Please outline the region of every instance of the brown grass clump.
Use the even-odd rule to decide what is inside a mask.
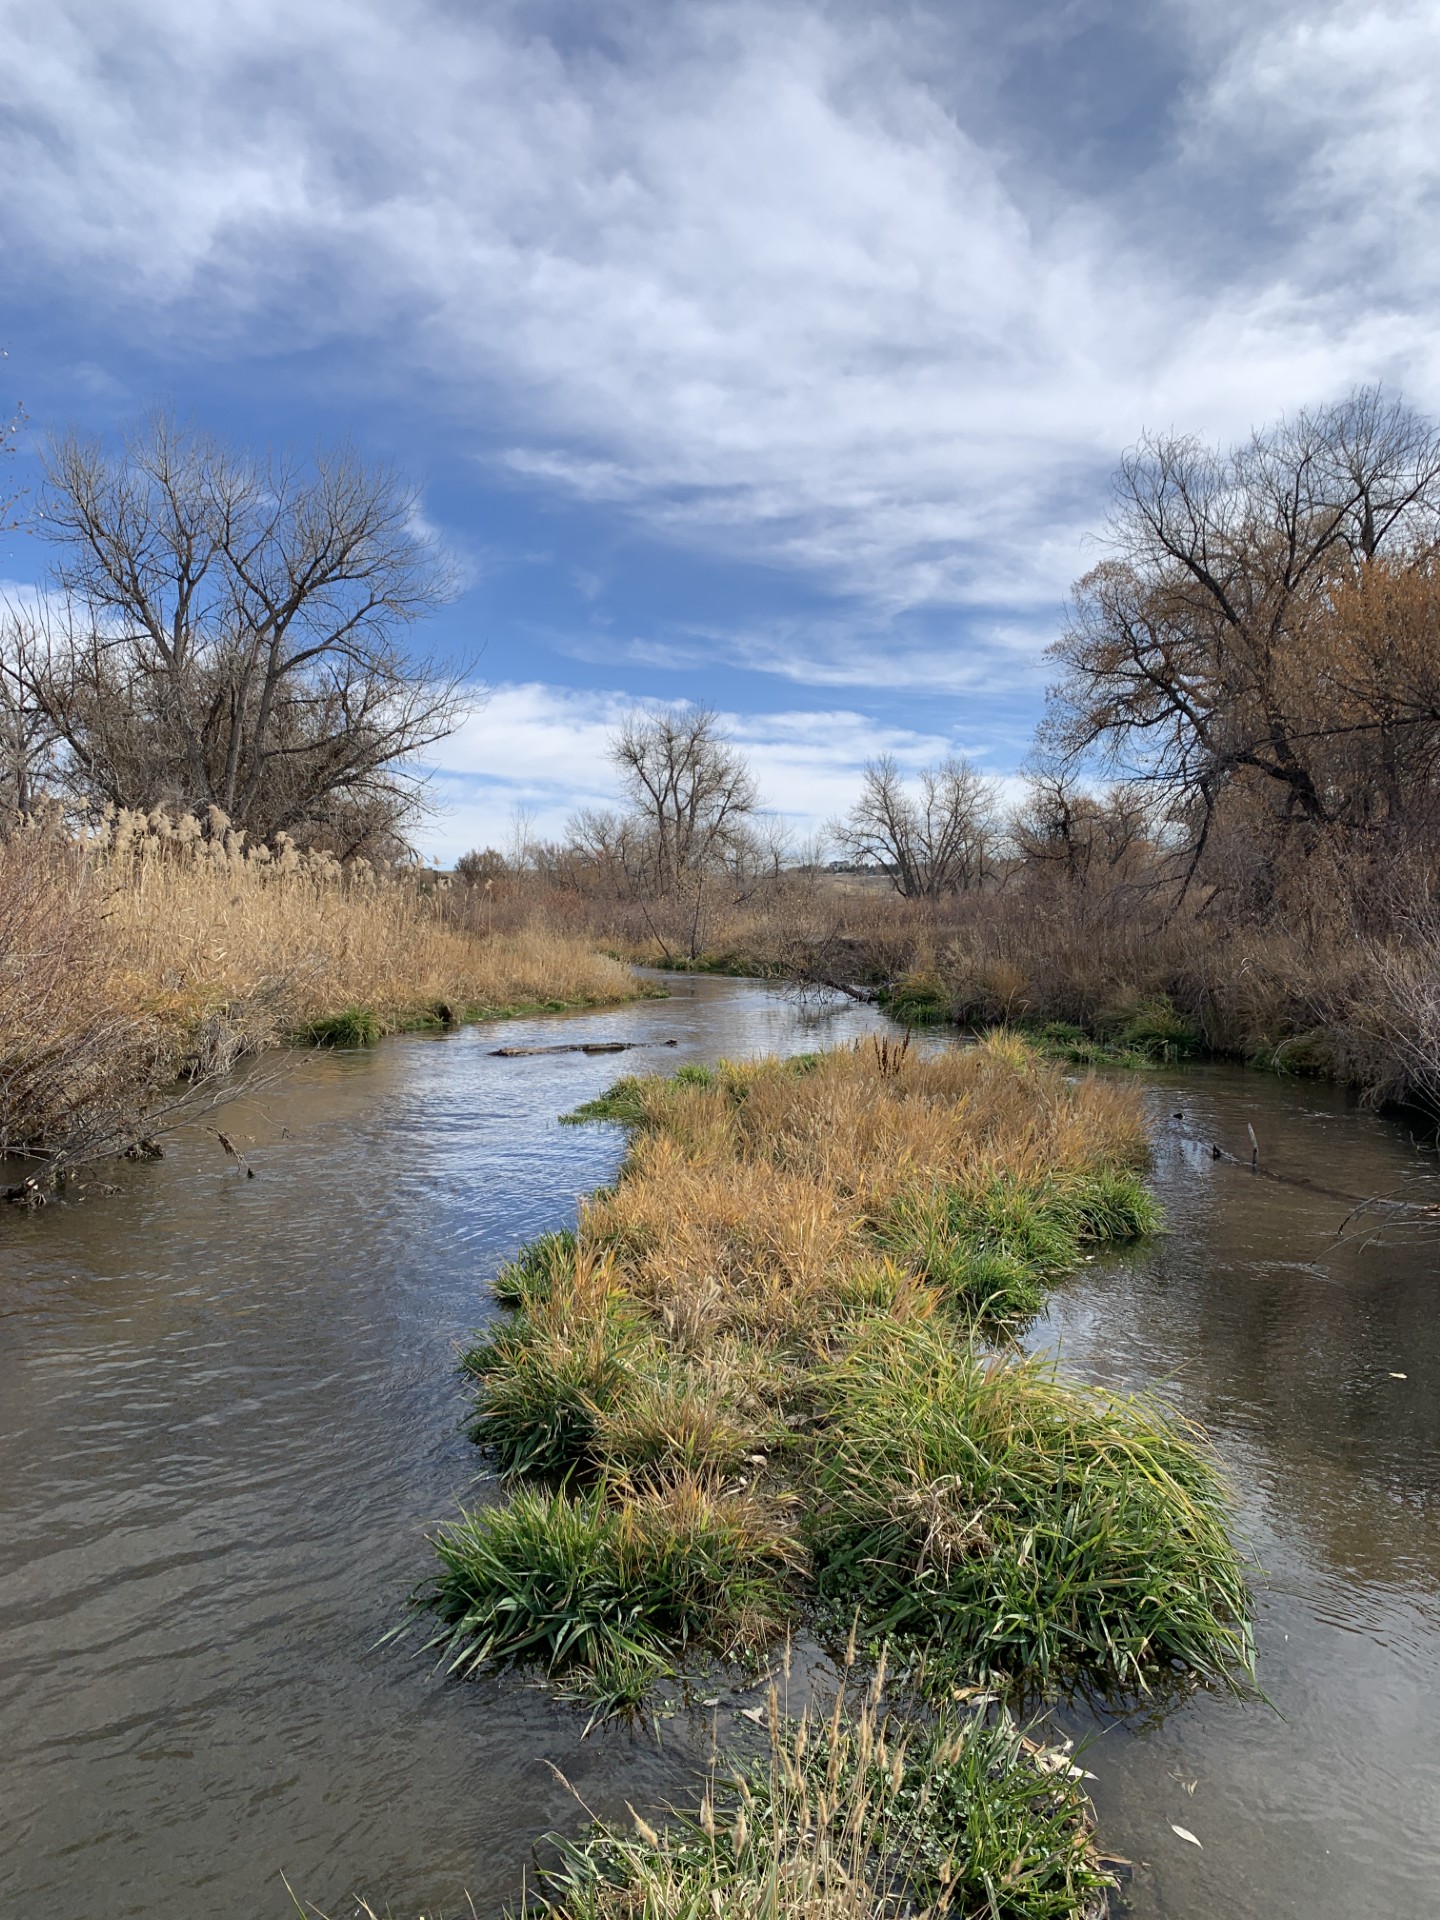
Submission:
[[[182,1073],[203,1078],[287,1037],[360,1041],[409,1026],[447,1024],[506,1011],[614,1002],[635,992],[629,968],[542,924],[487,937],[448,924],[433,876],[393,876],[288,847],[248,849],[222,818],[119,815],[73,837],[50,818],[24,823],[0,839],[0,1152],[46,1155],[54,1169],[132,1140],[156,1091]]]
[[[1114,1083],[1069,1083],[1011,1035],[995,1035],[980,1045],[922,1058],[884,1042],[827,1054],[801,1064],[774,1060],[727,1067],[709,1086],[682,1079],[631,1082],[637,1136],[620,1186],[589,1203],[582,1214],[581,1237],[624,1261],[628,1289],[668,1325],[679,1327],[703,1299],[705,1332],[735,1331],[770,1344],[808,1334],[822,1340],[856,1285],[900,1288],[906,1268],[875,1273],[881,1251],[871,1234],[908,1196],[986,1191],[1000,1174],[1020,1188],[1058,1187],[1103,1168],[1135,1171],[1149,1153],[1134,1094]]]
[[[115,989],[107,958],[106,889],[74,848],[0,839],[0,1156],[19,1153],[36,1145],[68,1143],[73,1151],[123,1135],[138,1124],[149,1088],[172,1069],[174,1047],[164,1025]]]
[[[500,1276],[498,1294],[517,1309],[464,1357],[477,1391],[472,1433],[523,1486],[507,1503],[471,1514],[436,1541],[443,1569],[424,1599],[442,1622],[434,1642],[460,1671],[487,1660],[538,1660],[607,1707],[635,1702],[684,1645],[723,1654],[760,1649],[768,1627],[806,1607],[950,1642],[933,1670],[1043,1682],[1069,1674],[1141,1688],[1157,1665],[1224,1682],[1248,1670],[1244,1580],[1225,1528],[1225,1495],[1201,1442],[1158,1408],[1076,1388],[1018,1359],[1003,1339],[1090,1243],[1127,1239],[1154,1226],[1157,1212],[1138,1175],[1148,1153],[1134,1087],[1067,1077],[1010,1034],[928,1057],[888,1038],[802,1058],[683,1068],[672,1078],[625,1079],[581,1115],[624,1120],[634,1132],[620,1182],[583,1205],[575,1233],[546,1235]],[[943,1533],[961,1544],[937,1559],[925,1544]]]
[[[998,1721],[948,1708],[923,1724],[882,1708],[876,1688],[852,1710],[842,1690],[828,1714],[812,1710],[787,1719],[773,1687],[767,1704],[768,1748],[757,1760],[717,1759],[695,1810],[674,1815],[658,1830],[634,1813],[632,1830],[597,1825],[582,1842],[559,1842],[559,1862],[541,1874],[542,1912],[554,1920],[799,1920],[956,1920],[964,1914],[1004,1920],[1105,1920],[1111,1880],[1093,1845],[1090,1812],[1068,1748],[1048,1748],[1003,1716]]]

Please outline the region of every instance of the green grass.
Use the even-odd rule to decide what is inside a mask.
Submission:
[[[1121,1000],[1101,1010],[1089,1026],[1058,1020],[1021,1019],[1015,1025],[1045,1056],[1079,1066],[1143,1070],[1188,1060],[1204,1049],[1201,1037],[1193,1025],[1177,1012],[1165,994]]]
[[[934,974],[912,974],[904,976],[881,992],[879,1002],[891,1018],[903,1024],[913,1026],[940,1024],[953,1019],[953,996],[942,980]]]
[[[632,1381],[632,1364],[646,1340],[646,1330],[633,1306],[612,1295],[594,1307],[588,1301],[576,1307],[567,1294],[533,1299],[513,1320],[477,1340],[462,1356],[462,1366],[476,1383],[476,1404],[469,1423],[470,1437],[492,1453],[503,1471],[561,1479],[597,1465],[595,1451],[601,1414],[624,1396]]]
[[[1098,1038],[1083,1027],[1065,1022],[1051,1021],[1039,1024],[1019,1023],[1019,1031],[1047,1057],[1082,1067],[1101,1067],[1144,1070],[1152,1067],[1157,1063],[1141,1051]]]
[[[560,1124],[575,1125],[609,1121],[631,1128],[645,1127],[648,1119],[647,1098],[670,1086],[709,1089],[723,1086],[735,1101],[743,1099],[748,1080],[758,1068],[755,1062],[734,1063],[723,1059],[713,1064],[688,1063],[678,1067],[672,1075],[624,1076],[593,1099],[560,1116]],[[812,1071],[822,1055],[812,1052],[803,1052],[761,1062],[764,1068],[800,1076]]]
[[[351,1048],[369,1047],[377,1044],[384,1030],[379,1017],[372,1009],[361,1006],[351,1006],[332,1016],[312,1022],[298,1032],[297,1038],[318,1047]]]
[[[918,1275],[939,1288],[966,1316],[987,1326],[1012,1326],[1042,1311],[1050,1282],[1077,1263],[1086,1244],[1124,1241],[1158,1230],[1161,1211],[1138,1176],[1124,1169],[1101,1169],[1089,1175],[1034,1181],[998,1172],[971,1188],[940,1187],[903,1193],[877,1228],[883,1246],[909,1261]]]
[[[442,1529],[435,1542],[441,1569],[421,1598],[440,1623],[430,1644],[454,1673],[466,1674],[490,1662],[536,1663],[586,1692],[613,1690],[618,1675],[668,1672],[673,1657],[695,1648],[733,1656],[761,1647],[787,1611],[786,1586],[795,1556],[787,1538],[755,1503],[716,1492],[699,1481],[673,1481],[662,1490],[617,1504],[603,1484],[581,1495],[521,1488],[502,1506],[481,1509]]]
[[[1170,1064],[1189,1058],[1200,1049],[1200,1037],[1192,1024],[1179,1014],[1166,994],[1132,996],[1102,1010],[1095,1019],[1095,1031],[1120,1049],[1135,1052],[1152,1062]]]
[[[632,1127],[641,1125],[644,1119],[643,1094],[644,1080],[637,1076],[624,1076],[603,1093],[560,1117],[561,1125],[577,1125],[598,1122],[613,1122]]]
[[[460,1026],[521,1018],[543,1013],[574,1011],[593,1006],[608,1006],[614,1002],[585,997],[568,1000],[555,998],[498,1005],[471,1002],[462,1006],[446,1001],[431,1002],[382,1016],[370,1007],[354,1005],[296,1028],[287,1036],[292,1043],[345,1049],[373,1046],[388,1034],[447,1031]],[[656,990],[647,985],[640,988],[636,997],[656,997]]]
[[[492,1282],[492,1291],[497,1302],[508,1307],[520,1307],[549,1298],[553,1292],[557,1271],[573,1273],[578,1247],[574,1230],[557,1230],[544,1233],[522,1248],[513,1260],[502,1267]]]
[[[824,1721],[773,1722],[768,1757],[714,1772],[697,1809],[671,1818],[658,1832],[637,1817],[632,1830],[598,1827],[580,1842],[558,1842],[559,1861],[543,1874],[541,1903],[530,1910],[561,1920],[898,1920],[901,1915],[953,1916],[953,1920],[1080,1920],[1105,1913],[1105,1889],[1111,1884],[1091,1845],[1088,1806],[1065,1753],[1047,1751],[1004,1717],[995,1721],[946,1709],[924,1726],[866,1707],[854,1716],[836,1711]]]
[[[821,1377],[825,1431],[816,1451],[814,1501],[807,1526],[820,1590],[842,1618],[857,1609],[867,1631],[926,1648],[933,1676],[1008,1676],[1032,1686],[1094,1681],[1121,1693],[1142,1690],[1164,1669],[1181,1669],[1209,1683],[1242,1688],[1254,1672],[1244,1568],[1229,1535],[1227,1491],[1195,1432],[1154,1399],[1115,1395],[1062,1380],[1042,1361],[987,1356],[951,1341],[942,1325],[873,1321]]]

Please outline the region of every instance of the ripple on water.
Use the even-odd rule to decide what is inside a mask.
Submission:
[[[488,1314],[487,1277],[525,1238],[573,1218],[577,1196],[612,1176],[623,1144],[616,1128],[560,1128],[556,1117],[633,1067],[824,1043],[878,1024],[863,1008],[812,1029],[781,993],[752,982],[678,981],[676,998],[561,1021],[512,1023],[506,1041],[585,1035],[682,1043],[650,1054],[495,1060],[493,1030],[403,1039],[362,1055],[302,1055],[288,1080],[229,1110],[258,1179],[240,1180],[202,1128],[180,1137],[166,1161],[118,1170],[116,1196],[0,1222],[8,1270],[0,1313],[0,1911],[42,1920],[258,1916],[290,1912],[278,1874],[333,1910],[357,1887],[401,1915],[461,1908],[467,1887],[483,1914],[514,1894],[538,1832],[582,1818],[552,1764],[592,1807],[617,1815],[675,1794],[705,1744],[705,1728],[676,1724],[663,1747],[619,1728],[580,1741],[577,1716],[516,1679],[450,1686],[404,1649],[378,1644],[426,1567],[425,1530],[474,1489],[483,1467],[461,1436],[455,1343]],[[1433,1196],[1436,1176],[1398,1130],[1326,1096],[1222,1069],[1152,1080],[1169,1236],[1130,1257],[1099,1260],[1063,1287],[1039,1335],[1091,1377],[1159,1388],[1210,1428],[1232,1469],[1265,1581],[1258,1625],[1263,1677],[1277,1709],[1199,1699],[1147,1734],[1101,1729],[1090,1762],[1106,1841],[1138,1861],[1133,1910],[1154,1920],[1335,1920],[1369,1912],[1416,1920],[1433,1912],[1440,1746],[1430,1705],[1440,1662],[1440,1375],[1431,1242],[1333,1243],[1344,1206],[1213,1161],[1211,1140],[1242,1153],[1252,1123],[1268,1162],[1322,1184]],[[1172,1821],[1201,1835],[1203,1852],[1174,1839]]]

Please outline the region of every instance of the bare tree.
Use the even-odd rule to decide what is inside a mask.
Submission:
[[[1060,765],[1075,767],[1091,756],[1157,789],[1172,820],[1188,824],[1184,875],[1193,877],[1225,812],[1242,811],[1274,857],[1287,839],[1300,849],[1335,827],[1376,829],[1387,768],[1440,719],[1429,683],[1417,708],[1415,673],[1402,697],[1360,700],[1346,691],[1345,673],[1359,666],[1335,617],[1337,603],[1396,566],[1430,568],[1440,530],[1440,429],[1376,389],[1364,389],[1338,405],[1298,415],[1226,452],[1186,438],[1149,437],[1123,461],[1117,478],[1109,557],[1077,584],[1070,628],[1053,651],[1061,667],[1043,737]]]
[[[1063,772],[1040,769],[1030,772],[1026,795],[1010,817],[1009,838],[1022,872],[1032,879],[1042,875],[1061,881],[1072,893],[1091,894],[1110,904],[1119,890],[1143,892],[1155,884],[1160,840],[1153,794],[1141,785],[1116,784],[1100,794],[1087,792]]]
[[[968,891],[982,885],[992,870],[997,829],[997,790],[963,758],[950,757],[919,775],[916,792],[908,791],[893,757],[888,754],[866,764],[861,795],[844,819],[831,826],[831,838],[854,863],[883,870],[902,897],[931,898]]]
[[[0,623],[0,833],[6,830],[8,820],[33,813],[41,797],[60,781],[60,767],[57,755],[61,737],[45,707],[32,690],[42,663],[37,659],[33,618],[13,618]]]
[[[652,931],[666,952],[677,937],[694,958],[701,948],[706,910],[718,887],[738,902],[765,875],[778,871],[785,858],[785,837],[774,823],[760,819],[758,787],[743,755],[730,742],[712,710],[684,708],[657,712],[639,710],[627,717],[612,742],[611,753],[628,807],[619,811],[584,811],[570,823],[570,841],[577,855],[615,891],[640,901]]]
[[[254,837],[323,838],[342,855],[392,841],[414,813],[419,795],[412,756],[453,729],[463,704],[458,680],[415,658],[400,644],[402,631],[445,596],[445,573],[414,529],[414,494],[388,468],[368,466],[350,449],[322,452],[308,467],[290,455],[259,462],[161,417],[149,421],[117,451],[70,434],[50,443],[37,528],[54,545],[57,616],[30,622],[23,634],[24,690],[63,741],[70,785],[85,798],[146,810],[158,804],[217,807]],[[12,637],[28,617],[11,610]]]
[[[652,862],[651,891],[660,896],[674,890],[686,876],[713,870],[731,855],[741,829],[748,826],[758,807],[758,790],[744,757],[730,744],[712,710],[701,708],[632,713],[623,723],[609,751],[636,822],[643,823],[649,842],[648,858]]]

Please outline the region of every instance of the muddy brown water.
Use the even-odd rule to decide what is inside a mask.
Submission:
[[[648,1056],[494,1058],[489,1048],[572,1038],[662,1043],[655,1064],[834,1043],[882,1023],[851,1007],[816,1025],[760,983],[690,980],[665,1001],[298,1058],[286,1078],[225,1109],[257,1176],[247,1182],[203,1123],[178,1135],[164,1160],[103,1173],[116,1192],[0,1220],[0,1914],[20,1920],[264,1920],[294,1912],[283,1882],[339,1920],[360,1892],[397,1915],[498,1911],[518,1890],[540,1833],[583,1823],[575,1795],[604,1815],[683,1794],[717,1716],[696,1711],[649,1733],[609,1728],[582,1740],[583,1718],[516,1678],[449,1684],[404,1645],[379,1644],[427,1566],[426,1529],[490,1485],[459,1429],[464,1397],[451,1365],[455,1341],[488,1316],[487,1278],[525,1238],[573,1217],[576,1196],[611,1177],[623,1147],[616,1128],[561,1129],[555,1118]],[[1336,1240],[1348,1193],[1440,1201],[1436,1160],[1397,1123],[1358,1113],[1330,1090],[1208,1066],[1146,1079],[1170,1232],[1136,1253],[1099,1259],[1063,1285],[1035,1338],[1088,1378],[1158,1388],[1209,1428],[1230,1469],[1257,1559],[1260,1672],[1274,1706],[1197,1698],[1144,1732],[1095,1719],[1086,1760],[1105,1842],[1136,1862],[1128,1909],[1146,1920],[1422,1920],[1440,1908],[1440,1227],[1356,1221]],[[1212,1141],[1245,1155],[1253,1124],[1265,1166],[1313,1185],[1266,1181],[1209,1153]]]

